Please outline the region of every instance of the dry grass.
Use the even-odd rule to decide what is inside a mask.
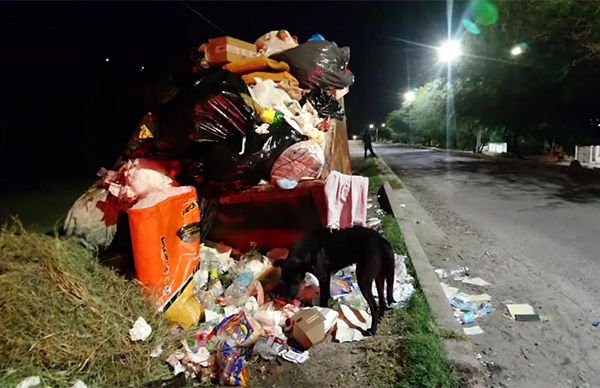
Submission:
[[[12,386],[25,376],[39,375],[46,385],[71,385],[77,378],[92,386],[136,386],[170,376],[171,372],[161,358],[150,358],[149,354],[156,345],[169,339],[169,328],[162,318],[154,315],[154,309],[141,295],[138,285],[119,276],[111,270],[99,264],[95,254],[87,251],[73,241],[27,232],[20,223],[16,222],[0,229],[0,386]],[[153,334],[148,341],[132,343],[127,335],[129,329],[138,316],[144,317],[154,329]]]

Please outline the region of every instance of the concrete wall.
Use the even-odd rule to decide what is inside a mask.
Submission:
[[[507,143],[505,142],[503,143],[488,143],[484,146],[483,151],[485,152],[494,153],[498,154],[507,152]]]
[[[575,146],[575,159],[582,163],[587,163],[600,162],[600,145],[594,145],[590,146]]]

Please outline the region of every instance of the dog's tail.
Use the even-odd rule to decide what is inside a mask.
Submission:
[[[395,276],[395,255],[393,249],[391,245],[386,239],[382,238],[381,240],[383,257],[382,258],[382,270],[384,271],[386,280],[386,299],[388,306],[395,302],[393,296],[393,291]]]

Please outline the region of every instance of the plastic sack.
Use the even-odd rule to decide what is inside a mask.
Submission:
[[[265,34],[256,40],[255,44],[259,53],[268,57],[272,55],[288,49],[293,48],[298,46],[297,39],[291,36],[289,32],[285,30],[280,30],[278,31],[272,31]]]
[[[271,182],[276,183],[278,179],[283,178],[295,180],[299,181],[308,178],[318,178],[323,168],[325,161],[324,152],[320,145],[315,140],[307,140],[296,144],[285,150],[279,157],[274,164],[271,173]]]
[[[199,235],[200,210],[197,201],[195,187],[175,187],[168,190],[151,194],[136,203],[128,212],[134,257],[136,277],[145,287],[145,294],[155,296],[160,312],[167,308],[177,297],[181,290],[189,283],[194,272],[199,263],[199,252],[200,248]]]
[[[328,117],[332,117],[336,119],[342,120],[344,117],[344,111],[342,107],[332,94],[326,90],[321,89],[312,90],[306,97],[306,98],[312,105],[317,112],[318,112],[319,116],[324,118]]]
[[[212,70],[200,74],[199,78],[194,82],[192,91],[195,102],[193,113],[194,128],[190,134],[190,139],[200,142],[205,141],[227,141],[242,137],[252,132],[256,121],[253,108],[247,104],[242,94],[248,94],[246,86],[242,79],[238,76],[229,72],[221,70]]]
[[[273,165],[278,158],[287,148],[296,143],[307,138],[292,127],[285,121],[277,125],[272,125],[269,129],[271,134],[265,135],[257,136],[255,145],[251,147],[258,150],[249,154],[249,155],[241,159],[236,168],[239,173],[239,177],[245,184],[255,185],[262,179],[269,179]]]
[[[105,171],[103,183],[108,184],[108,191],[122,202],[133,202],[150,194],[157,191],[165,190],[178,185],[173,179],[179,171],[179,162],[175,161],[164,161],[139,158],[134,160],[127,161],[117,172],[111,171]]]
[[[120,206],[115,197],[111,196],[106,188],[101,187],[100,182],[97,182],[74,202],[67,215],[63,227],[65,231],[66,235],[82,239],[86,247],[106,248],[110,245],[114,238],[117,230],[117,223],[120,210]]]
[[[291,72],[299,81],[301,87],[310,89],[317,88],[327,88],[331,87],[339,89],[352,85],[354,82],[354,75],[346,68],[348,64],[350,56],[350,51],[348,47],[339,48],[335,43],[327,41],[308,41],[295,48],[273,55],[273,59],[285,62],[289,64],[291,68]]]

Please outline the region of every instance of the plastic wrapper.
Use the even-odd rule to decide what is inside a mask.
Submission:
[[[340,104],[331,93],[326,90],[320,89],[312,90],[306,97],[318,113],[320,117],[326,118],[327,117],[332,117],[337,119],[342,120],[345,114],[343,109]]]
[[[290,179],[298,181],[309,178],[318,178],[323,168],[325,161],[324,152],[320,145],[315,140],[307,140],[293,145],[284,151],[279,157],[274,164],[271,173],[271,181],[275,183],[282,178]]]
[[[190,282],[193,274],[199,262],[199,254],[200,244],[198,240],[192,241],[183,241],[177,234],[180,229],[186,226],[200,221],[200,210],[197,202],[196,191],[193,187],[176,187],[164,192],[154,193],[139,201],[128,212],[135,265],[136,278],[145,286],[146,294],[151,295],[157,300],[157,306],[161,311],[169,307],[177,297],[179,292]]]
[[[255,44],[259,53],[264,55],[268,57],[279,52],[293,48],[298,46],[297,39],[291,36],[289,32],[285,30],[280,30],[278,31],[271,31],[265,34],[256,40]]]
[[[327,41],[309,41],[293,48],[274,55],[271,58],[288,63],[291,68],[291,72],[299,81],[301,87],[310,89],[319,88],[334,88],[341,89],[354,84],[354,76],[347,68],[350,57],[350,51],[348,47],[339,48],[335,43]]]

